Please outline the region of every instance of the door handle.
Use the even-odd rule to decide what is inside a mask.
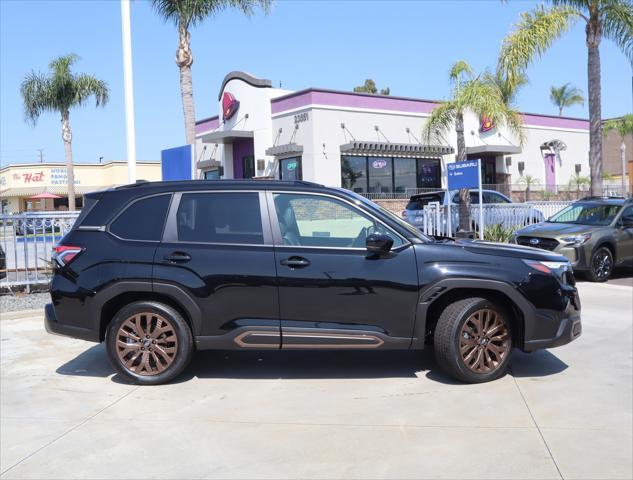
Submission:
[[[164,256],[164,259],[171,262],[178,263],[182,263],[187,262],[191,260],[191,256],[188,254],[184,252],[173,252],[172,254]]]
[[[302,257],[293,256],[283,260],[282,259],[280,263],[285,266],[287,266],[291,268],[302,268],[306,267],[310,265],[310,261]]]

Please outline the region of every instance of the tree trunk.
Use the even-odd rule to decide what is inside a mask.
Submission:
[[[588,83],[590,131],[590,139],[589,160],[591,184],[590,187],[590,195],[602,195],[603,190],[602,167],[602,131],[601,108],[601,84],[600,55],[599,48],[601,37],[601,27],[598,20],[591,19],[587,24],[586,29],[586,41],[588,49]]]
[[[471,231],[470,220],[470,198],[469,189],[459,189],[459,227],[460,231]],[[466,160],[466,151],[464,131],[464,120],[462,112],[457,114],[456,121],[457,145],[457,152],[456,161],[461,161]]]
[[[563,114],[563,107],[559,107],[559,116],[562,116]]]
[[[193,60],[192,53],[190,47],[190,33],[181,22],[179,25],[179,43],[176,56],[176,62],[180,70],[180,84],[185,126],[186,140],[187,143],[195,146],[195,110],[194,106],[191,67]]]
[[[72,150],[72,134],[69,122],[69,111],[62,112],[62,117],[61,121],[62,125],[62,137],[64,145],[67,174],[68,204],[69,211],[74,211],[76,208],[75,193],[74,174]]]

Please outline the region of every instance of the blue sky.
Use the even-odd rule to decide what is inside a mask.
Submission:
[[[349,90],[371,76],[380,87],[390,86],[391,94],[440,100],[449,94],[447,72],[452,62],[464,58],[477,70],[494,66],[499,44],[521,12],[537,4],[531,1],[388,1],[313,1],[278,0],[267,17],[259,12],[251,19],[227,10],[192,30],[194,92],[198,119],[217,114],[217,91],[226,72],[239,69],[272,80],[274,85],[298,91],[309,86]],[[122,57],[119,1],[113,0],[54,1],[0,0],[0,159],[3,164],[38,160],[38,148],[44,148],[44,161],[64,161],[58,115],[46,113],[34,128],[24,122],[19,87],[24,75],[32,69],[46,70],[51,57],[72,52],[82,57],[75,70],[95,74],[110,84],[111,100],[103,110],[89,105],[71,112],[75,162],[125,159]],[[133,50],[137,141],[137,159],[159,159],[161,149],[185,143],[177,68],[174,62],[177,39],[176,28],[156,16],[147,0],[135,0],[132,5]],[[549,86],[571,82],[586,92],[586,52],[583,26],[579,24],[528,70],[530,84],[519,94],[518,105],[523,111],[554,114],[558,112],[549,100]],[[617,48],[606,39],[601,46],[603,118],[617,116],[632,111],[631,65]],[[586,118],[587,107],[571,107],[565,114]]]

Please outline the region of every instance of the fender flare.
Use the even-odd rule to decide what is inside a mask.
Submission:
[[[522,314],[524,322],[524,334],[525,338],[530,338],[533,327],[535,315],[534,307],[530,303],[515,287],[508,283],[501,281],[484,279],[466,278],[447,278],[434,283],[430,285],[421,293],[417,307],[411,349],[424,349],[426,331],[428,310],[434,302],[448,292],[455,289],[465,289],[488,290],[503,294],[510,299]]]
[[[96,324],[97,331],[101,330],[101,315],[105,304],[114,298],[122,294],[134,292],[143,293],[157,293],[168,297],[172,300],[180,305],[187,313],[191,321],[192,333],[195,337],[202,332],[202,314],[200,309],[197,304],[187,292],[181,288],[171,284],[128,281],[120,281],[110,285],[99,292],[92,307],[93,317]]]

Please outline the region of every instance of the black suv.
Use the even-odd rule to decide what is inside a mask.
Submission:
[[[466,382],[482,382],[498,378],[506,371],[513,346],[528,351],[567,344],[581,334],[580,304],[571,267],[565,257],[534,248],[468,241],[435,241],[386,210],[349,191],[303,182],[201,180],[177,182],[141,183],[86,195],[84,208],[73,228],[55,248],[55,272],[50,287],[52,303],[45,307],[46,331],[96,342],[105,341],[110,359],[117,370],[141,385],[169,382],[185,368],[195,349],[420,349],[433,342],[439,365],[453,377]]]

